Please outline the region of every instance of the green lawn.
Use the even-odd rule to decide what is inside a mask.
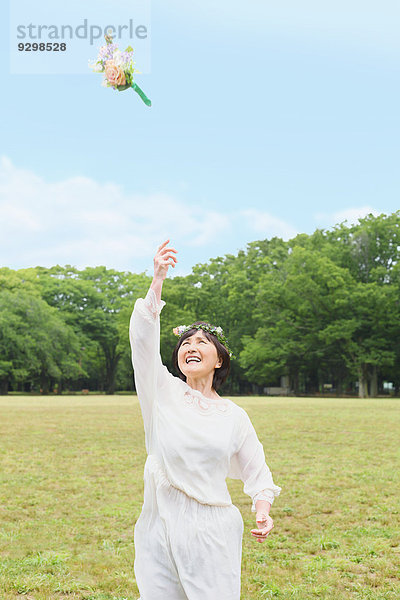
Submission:
[[[233,399],[247,410],[263,443],[275,480],[283,489],[272,510],[276,528],[265,544],[257,544],[248,533],[254,525],[249,498],[243,494],[240,482],[229,482],[233,500],[241,509],[245,522],[242,569],[242,600],[285,599],[307,600],[316,598],[341,599],[396,600],[400,598],[400,499],[399,468],[400,400],[235,398]],[[137,398],[128,396],[42,397],[17,397],[0,397],[0,598],[40,600],[50,599],[135,600],[139,597],[134,576],[133,526],[141,510],[143,486],[142,474],[145,457],[143,428]]]

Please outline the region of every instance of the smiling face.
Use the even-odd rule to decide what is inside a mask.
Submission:
[[[213,342],[208,339],[201,329],[196,331],[192,335],[183,340],[179,348],[177,358],[178,366],[181,372],[188,378],[206,377],[214,373],[215,369],[221,367],[222,361],[218,354],[217,349]]]

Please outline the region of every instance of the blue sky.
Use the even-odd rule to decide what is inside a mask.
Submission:
[[[392,212],[398,209],[400,124],[399,108],[400,8],[396,2],[328,2],[283,0],[279,4],[258,0],[245,2],[168,0],[151,3],[151,70],[137,79],[154,103],[149,110],[132,91],[118,93],[100,86],[100,75],[16,75],[9,72],[9,36],[6,24],[1,47],[2,85],[0,139],[0,265],[16,268],[38,265],[73,264],[79,267],[98,264],[134,271],[151,270],[154,248],[166,237],[170,237],[179,251],[180,263],[175,272],[188,273],[194,264],[245,247],[248,242],[278,235],[287,239],[299,232],[311,232],[317,227],[329,227],[347,218],[351,222],[368,213]],[[1,22],[8,24],[8,7],[1,5]],[[99,6],[117,6],[121,2],[104,0]],[[42,10],[57,3],[38,0]]]

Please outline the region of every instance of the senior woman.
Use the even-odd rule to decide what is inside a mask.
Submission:
[[[263,542],[274,527],[269,512],[275,496],[279,495],[280,488],[274,484],[261,444],[246,412],[232,401],[218,395],[217,390],[227,377],[230,361],[230,352],[221,328],[198,322],[188,327],[180,327],[174,332],[181,336],[173,355],[179,378],[171,375],[161,361],[159,347],[160,324],[159,315],[165,303],[161,299],[162,286],[169,268],[177,263],[176,252],[167,239],[159,248],[154,259],[154,277],[146,297],[136,301],[130,324],[130,337],[136,386],[144,423],[147,458],[144,471],[144,501],[141,514],[135,526],[135,576],[141,596],[139,600],[239,600],[243,522],[240,512],[232,503],[226,484],[226,477],[238,478],[244,482],[244,491],[252,498],[257,527],[250,534],[259,542]]]

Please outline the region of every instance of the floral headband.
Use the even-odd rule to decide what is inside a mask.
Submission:
[[[228,352],[230,357],[233,358],[235,357],[229,347],[228,341],[225,336],[222,328],[213,326],[208,323],[201,323],[199,324],[193,324],[188,326],[182,325],[174,328],[173,331],[174,335],[181,337],[183,334],[192,329],[202,330],[210,333],[217,337],[218,341],[225,347]]]

